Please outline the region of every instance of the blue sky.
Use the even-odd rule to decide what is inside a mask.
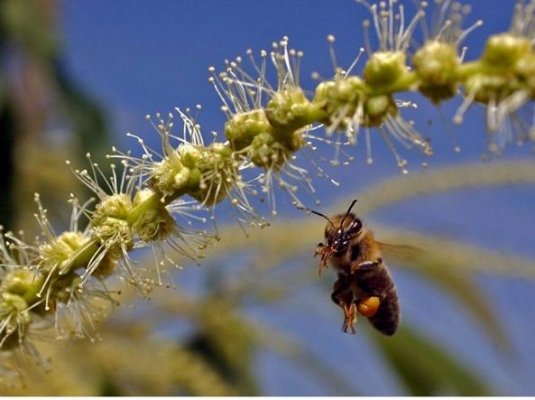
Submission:
[[[335,48],[340,65],[349,65],[363,44],[361,22],[368,15],[366,10],[350,0],[161,0],[157,1],[125,0],[71,0],[63,2],[61,21],[67,70],[84,88],[105,105],[119,145],[124,148],[135,145],[123,137],[130,130],[150,140],[157,137],[145,120],[145,113],[170,112],[177,106],[183,108],[200,103],[204,106],[199,120],[207,132],[214,130],[221,132],[225,119],[220,109],[220,101],[207,81],[209,65],[223,69],[223,61],[244,54],[246,49],[269,49],[272,42],[288,35],[291,46],[304,51],[302,82],[306,88],[314,88],[310,75],[314,70],[328,78],[332,71],[325,37],[331,33],[337,37]],[[534,258],[535,225],[532,221],[534,188],[510,188],[471,190],[412,200],[374,214],[375,220],[435,233],[451,229],[462,239],[503,251],[513,250]],[[468,114],[465,123],[459,128],[448,123],[459,103],[455,101],[442,107],[442,114],[424,100],[412,116],[418,127],[431,137],[437,151],[431,162],[431,168],[468,161],[477,163],[484,149],[483,114],[477,107]],[[336,172],[343,185],[334,189],[326,183],[318,183],[320,200],[327,206],[384,178],[399,175],[394,161],[378,141],[374,147],[377,163],[371,167],[364,166],[364,149],[357,149],[355,166]],[[474,7],[467,24],[483,19],[486,23],[469,36],[467,59],[474,58],[480,53],[483,37],[507,29],[514,1],[500,0],[464,1]],[[516,390],[515,394],[535,394],[535,384],[530,378],[535,372],[535,360],[523,359],[515,382],[500,374],[501,368],[487,365],[497,362],[491,347],[477,343],[480,337],[472,333],[467,350],[476,349],[471,356],[472,363],[496,378],[497,385],[506,391]],[[483,276],[481,284],[493,298],[510,298],[516,308],[535,303],[533,283],[499,280]],[[425,313],[441,302],[420,282],[401,276],[401,287],[415,294],[405,305],[416,321],[425,323]],[[535,311],[513,313],[503,317],[516,341],[516,346],[535,353],[531,338],[526,332],[535,330]],[[314,383],[303,381],[302,387],[310,391],[283,393],[291,389],[291,382],[280,385],[286,379],[277,369],[277,360],[262,360],[268,394],[324,394]],[[428,329],[458,351],[466,349],[448,335],[447,321],[465,322],[450,307],[444,314],[448,320]],[[511,147],[503,158],[529,158],[529,148],[518,149]],[[342,350],[364,345],[361,339],[343,337],[340,341]],[[371,377],[371,394],[386,394],[380,382]],[[463,151],[456,155],[448,130],[455,132]],[[408,156],[414,169],[418,169],[418,156],[414,153]],[[298,212],[283,205],[283,213],[299,216]],[[506,309],[507,304],[497,299],[497,310]],[[418,311],[419,301],[431,308]]]

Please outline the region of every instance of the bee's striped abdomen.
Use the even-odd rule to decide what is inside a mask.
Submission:
[[[357,274],[357,284],[361,290],[370,296],[377,296],[380,300],[380,305],[376,313],[372,316],[368,318],[371,324],[378,330],[386,335],[393,335],[396,331],[399,324],[400,317],[399,302],[395,286],[387,268],[381,265],[371,270]]]

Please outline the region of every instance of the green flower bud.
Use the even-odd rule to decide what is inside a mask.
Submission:
[[[202,149],[202,156],[196,166],[202,173],[208,172],[223,165],[229,165],[233,164],[233,152],[231,148],[223,143],[215,142],[208,147]]]
[[[54,240],[48,243],[42,244],[39,248],[39,267],[42,272],[51,273],[62,275],[66,275],[80,268],[87,268],[91,257],[80,254],[88,249],[88,238],[80,232],[67,231],[63,233]],[[98,266],[93,265],[91,266],[96,276],[108,276],[113,270],[116,264],[115,260],[110,254],[100,258]],[[111,232],[103,233],[110,227],[99,230],[96,234],[101,240],[113,234]]]
[[[532,51],[530,53],[521,58],[516,65],[516,72],[521,85],[525,86],[529,89],[531,98],[534,99],[535,97],[535,55]]]
[[[98,239],[109,248],[114,257],[121,257],[123,253],[122,250],[123,247],[129,250],[133,248],[134,243],[130,226],[127,221],[114,218],[107,218],[102,225],[96,225],[93,229],[93,237]]]
[[[296,86],[290,86],[284,90],[276,92],[268,103],[266,109],[266,115],[271,125],[281,131],[292,132],[301,128],[310,123],[309,115],[312,107],[312,105],[305,95],[302,89]]]
[[[0,290],[4,293],[8,293],[19,296],[27,303],[31,304],[37,298],[37,294],[41,288],[43,283],[43,278],[34,271],[32,271],[25,269],[16,269],[5,275],[0,286]]]
[[[269,168],[274,158],[277,158],[277,154],[273,156],[273,148],[278,145],[272,135],[265,133],[256,136],[253,141],[251,147],[251,159],[255,165],[264,167]]]
[[[179,159],[181,164],[185,167],[191,169],[195,168],[197,164],[202,158],[202,154],[200,150],[195,146],[188,143],[184,143],[179,146],[178,151]],[[179,179],[175,178],[175,180],[176,181]]]
[[[72,267],[71,257],[86,243],[87,239],[81,232],[68,231],[63,233],[51,242],[41,245],[39,249],[40,257],[40,268],[48,273],[59,266],[60,273],[65,273],[68,269]]]
[[[188,189],[184,192],[186,193],[196,188],[200,185],[202,178],[202,171],[198,169],[193,169],[195,170],[191,170],[189,174],[188,179],[187,185],[185,185]]]
[[[436,104],[443,100],[453,97],[456,93],[457,81],[456,75],[460,61],[455,47],[451,44],[434,40],[426,42],[424,46],[417,51],[413,59],[414,69],[421,81],[419,87],[419,91],[425,96],[429,98]]]
[[[287,159],[291,156],[291,152],[274,139],[270,134],[261,134],[256,136],[251,145],[250,155],[252,160],[255,165],[266,169],[272,169],[277,170],[281,169]]]
[[[374,52],[366,64],[363,72],[365,81],[368,85],[376,90],[383,90],[388,91],[388,88],[396,83],[408,73],[406,63],[406,57],[404,52]]]
[[[354,106],[363,98],[365,89],[365,83],[357,76],[349,76],[349,77],[320,83],[316,89],[315,96],[313,102],[330,114],[341,107]]]
[[[22,296],[13,293],[3,292],[0,298],[0,315],[5,315],[12,312],[23,313],[28,307],[27,303]],[[27,314],[20,314],[24,317],[24,322],[29,322],[30,318]]]
[[[3,328],[0,332],[0,340],[2,350],[8,350],[17,348],[19,346],[26,328],[31,322],[31,316],[27,309],[28,308],[28,304],[22,296],[6,292],[3,292],[0,297],[0,322],[2,322]],[[7,324],[3,322],[7,320]]]
[[[263,109],[258,109],[247,112],[234,115],[225,125],[224,132],[225,136],[230,142],[235,150],[240,150],[246,147],[251,143],[255,136],[262,133],[271,132],[273,129]]]
[[[163,197],[176,197],[176,196],[186,192],[187,188],[190,183],[191,173],[191,169],[185,166],[179,152],[175,151],[163,159],[162,161],[155,163],[151,175],[151,186],[165,196]],[[194,165],[196,161],[196,153],[193,151],[189,151],[185,150],[184,153],[189,164]]]
[[[230,157],[233,151],[229,148],[224,149],[218,145],[212,144],[210,148],[203,147],[202,145],[181,144],[177,150],[155,165],[152,175],[151,182],[152,188],[158,191],[171,200],[185,194],[190,194],[196,192],[202,183],[202,178],[205,172],[211,169],[217,163],[223,162],[221,157]],[[222,143],[221,146],[225,147]]]
[[[129,214],[131,211],[133,206],[131,200],[129,196],[125,194],[116,194],[108,197],[102,201],[98,204],[97,204],[95,212],[93,216],[92,221],[94,225],[101,225],[103,220],[108,218],[123,219],[127,219]]]
[[[222,161],[226,159],[229,160],[232,158],[232,149],[227,145],[223,143],[217,142],[215,142],[211,144],[209,148],[212,153],[217,156],[219,161]]]
[[[189,180],[191,174],[191,170],[187,168],[182,168],[173,175],[173,182],[172,186],[175,190],[173,191],[178,191],[183,188],[187,186],[188,186]]]
[[[467,93],[474,94],[474,100],[487,105],[490,101],[499,101],[504,99],[510,95],[514,90],[510,81],[508,81],[506,77],[496,74],[484,74],[480,73],[472,76],[467,79],[465,83],[465,89]]]
[[[272,126],[264,110],[256,110],[246,113],[238,114],[228,121],[225,127],[225,134],[236,151],[247,146],[248,155],[256,166],[280,169],[286,160],[286,156],[298,150],[305,143],[299,130],[290,130],[297,125],[296,119],[291,119],[298,115],[303,115],[303,103],[304,95],[298,91],[288,90],[280,92],[280,96],[271,104],[271,117],[275,119],[277,126]],[[293,98],[298,100],[296,104],[291,105]],[[284,125],[284,121],[289,125]]]
[[[490,102],[500,102],[519,90],[528,89],[532,94],[534,86],[535,59],[530,42],[527,38],[515,36],[509,33],[491,36],[488,40],[482,58],[481,64],[483,69],[480,73],[474,74],[467,79],[465,85],[466,92],[474,95],[474,100],[486,104]]]
[[[313,102],[319,105],[324,108],[326,108],[330,102],[330,100],[334,97],[333,92],[335,92],[336,82],[337,81],[331,80],[329,81],[325,81],[318,84],[315,91],[315,95],[313,99]]]
[[[531,52],[531,44],[528,38],[516,36],[509,33],[504,33],[496,35],[492,35],[487,41],[485,49],[482,56],[482,62],[492,68],[511,68],[523,57]]]
[[[188,191],[189,195],[208,206],[214,206],[223,200],[230,192],[239,179],[239,174],[232,150],[229,146],[222,143],[214,142],[208,147],[202,149],[202,157],[197,165],[199,173],[199,183]]]
[[[336,129],[345,130],[348,124],[350,124],[352,118],[361,102],[363,102],[365,97],[366,86],[363,80],[357,76],[348,76],[350,77],[336,78],[331,81],[326,81],[321,83],[317,86],[314,98],[313,103],[323,110],[328,115],[320,121],[330,127],[335,119],[337,123]],[[341,109],[346,117],[340,119],[338,114]]]
[[[146,242],[165,239],[173,232],[174,220],[164,205],[161,201],[153,201],[149,203],[149,199],[155,194],[151,189],[146,189],[137,192],[133,202],[135,207],[142,204],[151,204],[136,219],[132,224],[132,230],[138,235],[140,239]]]
[[[380,126],[384,121],[387,116],[393,116],[397,114],[397,107],[393,99],[390,95],[379,95],[370,98],[367,100],[364,109],[364,117],[363,126],[372,127],[376,126]]]
[[[91,222],[93,229],[92,233],[94,238],[98,238],[104,244],[110,247],[111,252],[117,256],[122,256],[122,248],[131,249],[134,243],[130,226],[128,222],[128,218],[133,209],[132,203],[129,197],[125,194],[116,194],[107,198],[97,205]]]

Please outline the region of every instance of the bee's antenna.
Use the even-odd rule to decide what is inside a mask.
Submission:
[[[350,205],[346,213],[342,219],[341,218],[339,227],[341,228],[343,225],[343,223],[351,211],[353,207],[357,202],[359,200],[355,199],[354,199]]]
[[[297,208],[301,210],[310,212],[321,217],[325,218],[334,229],[334,225],[330,219],[325,215],[321,213],[305,207],[300,206],[296,206]]]

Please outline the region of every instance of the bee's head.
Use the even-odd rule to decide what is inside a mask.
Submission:
[[[352,238],[359,234],[362,229],[362,221],[350,212],[357,201],[355,198],[351,204],[345,214],[341,214],[337,215],[331,219],[321,213],[308,209],[304,209],[309,211],[326,219],[328,223],[325,229],[325,237],[327,241],[327,246],[330,254],[340,254],[347,250],[350,244]]]
[[[348,211],[346,214],[341,214],[334,217],[326,227],[325,232],[325,236],[327,240],[327,244],[333,253],[340,254],[346,251],[354,237],[359,234],[362,229],[362,221],[353,214]]]

